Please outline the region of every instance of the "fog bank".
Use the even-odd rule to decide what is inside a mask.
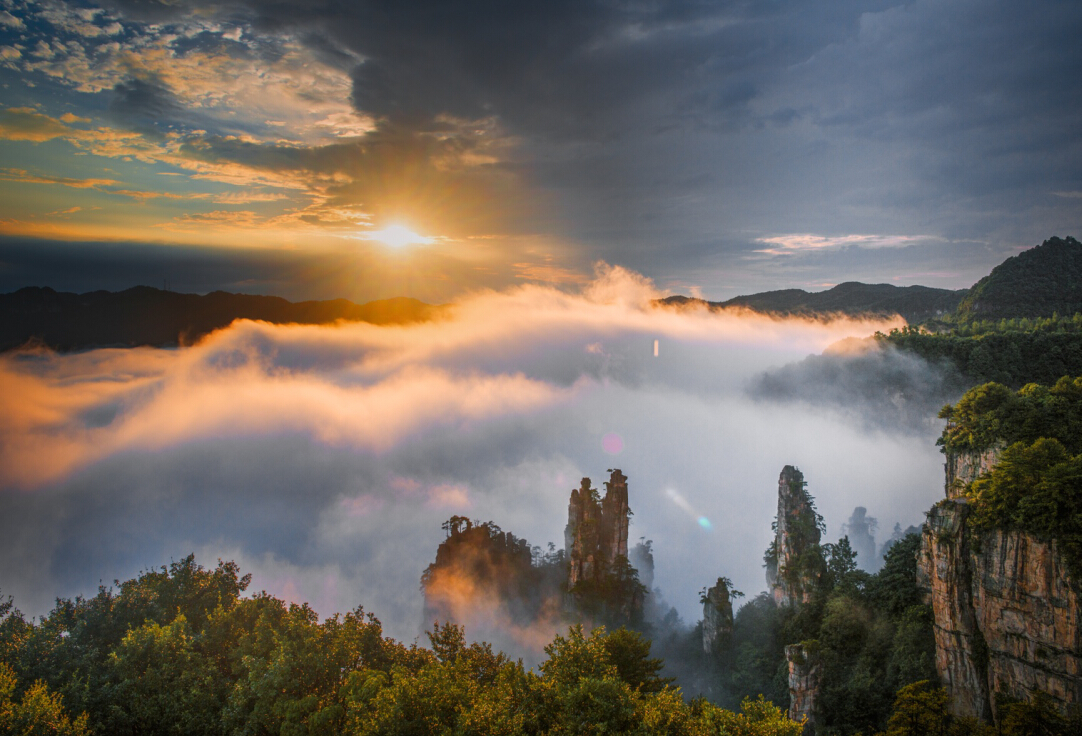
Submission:
[[[195,552],[203,565],[230,558],[255,575],[252,587],[311,604],[322,615],[363,605],[382,619],[389,634],[411,641],[422,630],[419,578],[443,536],[440,523],[455,514],[491,521],[536,545],[562,544],[568,496],[584,475],[602,482],[608,468],[620,467],[629,478],[633,538],[654,539],[655,583],[689,624],[701,615],[697,592],[723,574],[749,595],[764,588],[761,555],[771,539],[778,474],[785,463],[802,469],[833,539],[858,505],[888,528],[916,523],[943,491],[935,421],[883,422],[853,396],[867,372],[859,366],[826,380],[818,401],[778,400],[784,392],[805,393],[811,384],[788,367],[846,337],[869,335],[895,322],[777,320],[748,313],[658,308],[650,281],[620,268],[600,267],[594,280],[577,294],[533,285],[461,299],[444,321],[405,326],[281,326],[241,321],[183,350],[101,350],[67,355],[31,351],[0,356],[0,590],[29,615],[46,612],[57,595],[92,594],[98,585]],[[934,370],[911,363],[910,380],[937,381]]]

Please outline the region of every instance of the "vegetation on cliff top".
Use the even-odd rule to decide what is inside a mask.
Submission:
[[[994,381],[1017,389],[1030,382],[1052,384],[1060,375],[1082,375],[1082,244],[1073,238],[1052,237],[1038,246],[1006,260],[969,290],[955,312],[924,321],[910,320],[911,326],[875,336],[880,342],[917,355],[935,364],[948,367],[969,386]]]
[[[991,382],[972,388],[954,405],[945,405],[938,415],[948,421],[938,442],[945,452],[977,452],[1018,442],[1032,443],[1041,438],[1057,439],[1070,453],[1082,452],[1082,376],[1075,378],[1063,376],[1051,386],[1031,383],[1014,392],[1002,384]]]
[[[914,327],[893,330],[888,334],[877,333],[876,338],[879,342],[919,356],[932,364],[946,368],[954,383],[969,386],[994,381],[1017,389],[1029,382],[1052,383],[1060,376],[1082,374],[1082,313],[1068,318],[1027,319],[966,322],[946,332],[934,332]]]
[[[1006,529],[1031,533],[1042,539],[1056,540],[1073,580],[1082,580],[1082,378],[1064,377],[1051,386],[1028,384],[1016,393],[999,384],[990,383],[969,390],[956,405],[944,407],[939,416],[949,420],[940,441],[946,452],[970,452],[1001,448],[996,464],[966,487],[965,494],[971,503],[975,530]]]

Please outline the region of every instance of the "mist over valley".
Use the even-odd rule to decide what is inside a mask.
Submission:
[[[782,465],[796,464],[805,472],[834,538],[857,505],[867,507],[886,529],[918,523],[939,492],[941,465],[934,423],[891,423],[843,391],[815,403],[771,394],[763,381],[843,339],[888,329],[898,322],[788,318],[655,306],[656,293],[642,276],[609,268],[578,294],[533,287],[474,295],[457,303],[445,319],[402,326],[285,326],[240,321],[183,350],[111,349],[65,354],[39,349],[4,354],[3,519],[7,538],[28,540],[4,548],[4,588],[28,613],[43,613],[56,595],[90,594],[100,580],[124,577],[195,550],[199,560],[232,559],[254,574],[254,585],[327,614],[365,604],[396,637],[411,641],[424,629],[417,583],[443,535],[439,525],[452,514],[491,521],[539,546],[562,540],[567,494],[584,475],[598,479],[605,467],[621,467],[631,480],[632,537],[654,540],[656,585],[689,625],[702,615],[697,592],[723,573],[746,592],[763,588],[762,552],[768,544],[774,508],[773,480]],[[935,381],[937,372],[917,361],[904,366],[911,381]]]

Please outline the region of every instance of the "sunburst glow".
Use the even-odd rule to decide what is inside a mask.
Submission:
[[[401,225],[396,224],[377,231],[373,231],[366,234],[367,239],[378,241],[395,248],[419,244],[429,244],[433,242],[432,238],[421,235]]]

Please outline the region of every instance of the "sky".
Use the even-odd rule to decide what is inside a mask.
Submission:
[[[34,284],[77,291],[151,283],[182,291],[226,290],[363,301],[397,295],[444,303],[476,289],[532,283],[575,289],[588,281],[598,261],[623,266],[651,278],[663,291],[718,299],[778,288],[821,289],[848,280],[966,289],[1003,259],[1050,237],[1082,233],[1082,74],[1082,10],[1075,1],[1019,3],[964,0],[849,2],[559,1],[546,3],[288,0],[117,0],[96,4],[50,0],[0,0],[0,291]],[[378,238],[394,226],[416,234],[411,244],[393,246]]]

